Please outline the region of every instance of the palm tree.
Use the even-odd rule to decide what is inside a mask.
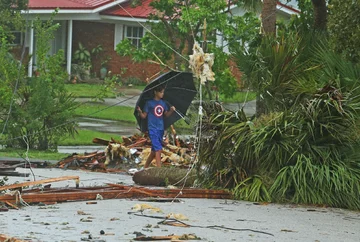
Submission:
[[[327,20],[327,13],[326,0],[312,0],[312,2],[314,10],[314,29],[317,30],[326,30]]]
[[[263,3],[262,12],[261,10],[262,29],[264,34],[275,34],[276,30],[276,12],[277,0],[264,0]]]

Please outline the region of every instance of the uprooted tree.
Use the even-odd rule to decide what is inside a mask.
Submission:
[[[233,54],[239,67],[244,74],[244,80],[257,90],[261,90],[267,112],[257,117],[249,118],[240,110],[236,112],[225,112],[217,106],[205,106],[206,114],[203,121],[203,131],[206,139],[202,139],[199,169],[202,184],[212,187],[225,187],[231,189],[237,198],[255,201],[272,201],[319,204],[356,209],[360,209],[360,203],[356,195],[360,193],[360,154],[358,150],[359,138],[359,111],[360,104],[358,84],[360,80],[360,69],[358,64],[349,62],[333,51],[328,36],[315,31],[297,32],[298,26],[285,26],[286,30],[278,28],[279,36],[266,36],[246,50],[239,48],[233,48]],[[200,167],[205,167],[204,171]]]

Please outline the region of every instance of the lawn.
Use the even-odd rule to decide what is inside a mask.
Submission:
[[[94,98],[99,97],[99,96],[101,89],[105,86],[98,84],[88,84],[82,83],[80,84],[66,84],[65,86],[67,91],[71,92],[75,98]],[[115,98],[116,96],[120,96],[126,94],[131,94],[134,90],[138,90],[142,91],[145,87],[145,85],[127,86],[123,86],[119,85],[121,86],[116,86],[114,92],[109,92],[105,93],[105,97],[103,92],[101,92],[101,96],[104,98]]]
[[[116,140],[122,141],[121,137],[118,136],[114,134],[110,134],[101,132],[83,129],[78,129],[78,134],[73,137],[66,137],[59,141],[59,145],[62,146],[67,146],[88,145],[97,145],[92,142],[93,138],[101,138],[107,140],[111,140],[109,139],[114,138]]]
[[[133,116],[134,109],[133,107],[119,106],[113,106],[109,107],[103,104],[99,104],[87,103],[81,105],[75,110],[75,114],[78,116],[90,117],[95,118],[111,120],[123,121],[125,122],[134,123],[135,125],[136,121],[134,114]]]
[[[122,138],[113,134],[109,134],[90,130],[80,129],[75,137],[69,137],[59,140],[59,146],[65,146],[88,145],[97,145],[92,142],[93,138],[100,138],[108,140],[112,138],[121,142],[122,142]],[[29,150],[28,155],[29,159],[50,160],[60,160],[70,154],[65,154],[52,151],[47,151]],[[0,149],[0,157],[6,157],[19,158],[21,159],[26,157],[26,149]]]
[[[88,117],[111,120],[122,121],[136,124],[136,120],[133,114],[134,110],[134,107],[114,106],[109,107],[103,104],[95,103],[85,103],[78,107],[75,112],[77,116]],[[113,138],[121,141],[121,137],[115,137],[117,135],[82,129],[78,129],[78,134],[73,137],[69,137],[59,140],[59,145],[64,146],[89,145],[95,145],[91,142],[95,137],[109,140]],[[72,92],[77,97],[95,97],[99,91],[100,85],[80,84],[67,84],[66,88]],[[30,159],[58,160],[66,156],[66,154],[61,154],[56,152],[31,150],[28,155]],[[244,102],[244,100],[254,100],[256,96],[254,92],[239,92],[230,98],[225,98],[220,94],[220,100],[225,103],[235,102],[233,103]],[[194,120],[192,120],[191,125],[187,125],[184,121],[180,120],[174,125],[179,134],[193,132]],[[16,150],[7,149],[3,150],[0,150],[0,156],[5,157],[12,157],[21,158],[21,155],[24,156],[25,150]],[[145,86],[134,86],[129,89],[134,89],[143,90]],[[108,96],[112,98],[116,96]],[[196,117],[191,118],[196,120]]]
[[[29,158],[31,162],[31,159],[48,160],[60,160],[65,157],[69,155],[67,154],[59,153],[57,152],[47,151],[29,150],[28,154],[28,158]],[[0,151],[0,157],[6,157],[19,158],[21,159],[26,157],[26,153],[25,155],[26,150],[24,149],[3,149],[1,150]]]
[[[94,98],[99,96],[100,89],[102,86],[103,85],[95,84],[66,84],[65,86],[67,90],[68,91],[72,93],[74,97],[83,98]],[[106,97],[110,98],[114,98],[116,97],[114,93],[111,92],[106,94]]]
[[[73,93],[74,97],[91,98],[98,97],[99,91],[102,85],[96,84],[66,84],[66,88],[69,92]],[[248,91],[240,91],[235,93],[234,97],[226,97],[222,94],[220,94],[220,101],[227,103],[241,103],[245,101],[245,100],[250,101],[256,99],[256,93],[251,91],[247,92]],[[127,94],[133,90],[144,90],[145,86],[141,85],[137,86],[135,85],[130,87],[118,86],[117,89],[116,94],[112,93],[107,93],[107,98],[115,98],[115,95]]]

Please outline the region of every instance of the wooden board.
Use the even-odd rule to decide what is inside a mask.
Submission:
[[[67,180],[76,180],[76,187],[80,186],[79,185],[79,176],[63,176],[65,177],[52,178],[35,181],[29,182],[20,183],[9,185],[4,186],[0,186],[0,191],[6,190],[9,189],[19,188],[27,186],[31,186],[41,184],[43,184],[55,182]]]

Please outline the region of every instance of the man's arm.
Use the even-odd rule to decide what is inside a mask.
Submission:
[[[145,119],[147,117],[147,113],[142,111],[140,107],[138,105],[137,109],[139,116],[143,119]]]
[[[177,109],[173,106],[171,106],[169,111],[166,111],[164,114],[165,117],[168,117]]]

